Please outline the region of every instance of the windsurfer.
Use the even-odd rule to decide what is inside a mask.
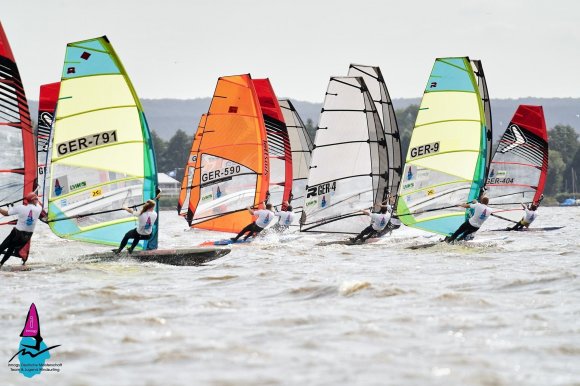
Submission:
[[[295,216],[293,212],[293,208],[288,202],[284,201],[282,204],[285,210],[275,212],[275,216],[278,217],[278,221],[273,227],[274,230],[278,232],[283,232],[287,230],[294,220]]]
[[[0,213],[5,216],[13,215],[17,216],[17,223],[10,233],[0,245],[0,254],[5,251],[4,257],[0,262],[0,267],[10,258],[15,251],[25,246],[31,238],[35,228],[37,221],[41,215],[45,216],[41,206],[39,205],[37,195],[33,192],[27,194],[22,205],[12,206],[7,210],[0,207]],[[27,261],[23,259],[23,264]]]
[[[508,227],[507,230],[511,230],[518,231],[524,227],[528,228],[531,224],[537,217],[536,211],[544,197],[542,193],[542,195],[538,201],[530,204],[527,207],[523,204],[521,204],[525,212],[523,218],[517,223],[512,228]]]
[[[372,213],[366,209],[361,212],[371,217],[371,224],[367,227],[362,230],[361,233],[351,240],[354,244],[359,240],[363,242],[376,235],[385,229],[390,219],[390,213],[388,212],[388,208],[391,205],[382,205],[379,213]]]
[[[491,209],[487,206],[489,199],[484,196],[479,204],[475,199],[472,203],[458,205],[464,208],[469,208],[474,209],[473,215],[468,219],[450,236],[445,238],[444,241],[450,243],[456,240],[464,240],[469,235],[477,231],[488,218],[491,214]]]
[[[272,204],[266,204],[265,209],[253,210],[252,207],[246,207],[252,216],[257,216],[256,220],[248,225],[243,229],[239,232],[237,236],[230,239],[235,243],[240,237],[246,233],[249,233],[244,237],[244,241],[251,237],[255,236],[268,226],[275,216],[275,214],[272,210],[273,208]]]
[[[154,200],[148,200],[141,209],[138,214],[131,208],[123,207],[123,209],[137,217],[138,217],[138,227],[127,232],[123,238],[119,247],[113,250],[114,254],[119,254],[127,244],[129,239],[133,239],[132,244],[128,251],[130,254],[141,240],[146,240],[150,239],[155,222],[157,219],[157,214],[154,210],[156,204]]]

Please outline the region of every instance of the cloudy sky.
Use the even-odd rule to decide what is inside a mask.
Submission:
[[[191,98],[211,96],[218,76],[250,72],[253,77],[269,77],[278,95],[316,102],[322,102],[329,76],[345,74],[350,62],[381,66],[392,98],[420,97],[435,57],[466,56],[482,59],[492,98],[543,97],[580,97],[580,1],[572,0],[539,1],[535,0],[283,0],[103,0],[93,1],[71,0],[19,0],[3,5],[0,17],[16,57],[29,99],[38,99],[38,85],[57,81],[60,75],[66,43],[104,35],[108,36],[128,71],[138,93],[143,98]]]

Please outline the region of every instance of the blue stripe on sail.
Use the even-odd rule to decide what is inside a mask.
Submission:
[[[69,220],[55,221],[51,223],[53,232],[58,235],[66,235],[74,240],[85,241],[93,243],[97,242],[102,244],[119,245],[124,235],[130,230],[136,228],[136,218],[129,217],[126,222],[109,225],[99,228],[86,231],[82,231],[76,224],[74,220]],[[66,216],[53,204],[49,204],[49,213],[54,214],[54,218],[62,218]],[[145,242],[141,241],[138,246],[143,248]]]
[[[73,235],[75,240],[91,242],[97,242],[102,244],[119,245],[124,235],[129,231],[136,227],[134,220],[122,223],[114,224]],[[141,240],[138,247],[143,248],[143,243]],[[131,245],[132,241],[131,239],[128,245]]]
[[[425,92],[439,91],[460,91],[475,92],[474,86],[470,76],[471,68],[466,68],[466,62],[462,59],[452,58],[450,59],[438,59],[435,63],[428,82],[426,86]]]
[[[120,70],[111,56],[107,53],[95,51],[83,48],[68,46],[66,52],[65,62],[63,69],[62,78],[65,79],[75,78],[85,76],[107,74],[121,74]]]
[[[462,213],[461,215],[445,217],[435,219],[413,224],[414,227],[435,233],[446,235],[450,235],[454,233],[465,220],[465,218]]]

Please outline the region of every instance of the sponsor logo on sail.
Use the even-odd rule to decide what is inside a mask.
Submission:
[[[512,130],[511,131],[514,137],[514,142],[499,151],[502,153],[505,153],[514,149],[526,143],[526,140],[524,135],[521,130],[517,125],[513,124],[509,126],[508,130]]]
[[[86,181],[83,181],[78,183],[70,185],[69,188],[70,191],[78,189],[85,187],[86,187],[87,184]]]
[[[60,184],[59,179],[57,179],[55,180],[54,191],[55,195],[58,196],[62,193],[62,188]]]

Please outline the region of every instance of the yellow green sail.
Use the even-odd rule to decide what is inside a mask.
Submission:
[[[432,232],[447,235],[455,231],[466,219],[466,211],[456,205],[468,202],[478,197],[485,182],[485,173],[487,146],[485,115],[482,100],[469,58],[465,57],[436,59],[423,96],[409,146],[400,186],[397,212],[403,224]]]
[[[143,109],[123,66],[106,37],[67,44],[65,59],[50,151],[50,164],[46,189],[49,193],[48,200],[48,218],[51,229],[60,237],[109,245],[118,245],[124,234],[136,226],[136,219],[121,208],[137,206],[156,196],[157,182],[156,164],[150,135]],[[155,224],[151,239],[140,243],[141,248],[154,250],[157,246],[157,224]]]

